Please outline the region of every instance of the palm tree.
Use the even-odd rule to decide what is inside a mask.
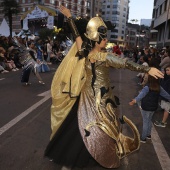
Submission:
[[[19,3],[15,0],[2,0],[2,2],[0,4],[2,8],[2,12],[4,15],[4,16],[8,18],[10,31],[10,35],[12,38],[12,17],[15,13],[16,16],[19,12],[20,14],[20,7]]]

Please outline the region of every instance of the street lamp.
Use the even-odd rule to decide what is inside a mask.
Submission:
[[[136,38],[137,36],[136,41],[136,46],[138,49],[139,45],[139,39],[140,35],[138,34],[136,34]]]

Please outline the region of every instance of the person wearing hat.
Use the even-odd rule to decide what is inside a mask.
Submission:
[[[116,54],[104,52],[107,41],[107,27],[101,17],[97,17],[91,18],[87,24],[86,29],[85,37],[82,39],[71,15],[70,10],[63,6],[60,6],[59,10],[67,17],[67,21],[72,31],[75,42],[59,66],[54,76],[51,87],[52,102],[51,111],[51,123],[52,133],[48,144],[45,150],[44,155],[56,163],[70,168],[75,167],[87,167],[91,165],[100,166],[107,168],[116,168],[120,166],[120,160],[129,154],[139,149],[140,143],[139,133],[136,127],[131,120],[124,116],[119,121],[119,115],[115,112],[119,104],[118,98],[113,95],[113,90],[110,85],[109,72],[109,66],[116,68],[125,68],[141,72],[146,72],[156,78],[164,76],[158,69],[142,66],[130,61],[126,61],[120,58]],[[126,122],[130,127],[134,135],[133,138],[126,136],[121,133],[121,123]]]

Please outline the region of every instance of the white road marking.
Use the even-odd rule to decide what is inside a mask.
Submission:
[[[1,78],[0,81],[5,79],[6,78]]]
[[[25,117],[34,110],[50,98],[51,96],[50,90],[48,91],[47,91],[38,95],[39,96],[46,96],[38,102],[36,103],[26,110],[12,120],[2,127],[0,129],[0,135],[1,135],[17,123]]]
[[[162,168],[162,170],[168,170],[168,169],[170,170],[170,159],[165,149],[159,136],[153,124],[152,131],[152,136],[151,134],[152,138],[152,141],[155,151],[157,155]]]

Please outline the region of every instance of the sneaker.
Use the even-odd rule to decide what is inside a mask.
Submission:
[[[28,86],[32,84],[27,82],[26,83],[22,83],[22,85]]]
[[[141,144],[142,143],[146,143],[146,139],[140,139]]]
[[[0,73],[6,73],[10,71],[4,70]]]
[[[15,68],[14,70],[17,71],[19,70]]]
[[[167,122],[164,122],[165,125],[167,125]],[[156,121],[154,122],[158,122],[160,121]]]
[[[45,83],[43,81],[39,81],[39,83],[44,85]]]
[[[162,122],[156,121],[154,123],[155,126],[162,127],[166,127],[166,124]]]
[[[145,138],[150,139],[151,139],[151,135],[149,135]]]

